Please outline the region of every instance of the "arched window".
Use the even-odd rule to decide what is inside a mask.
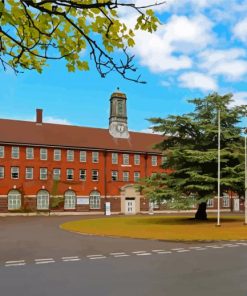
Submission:
[[[17,210],[21,208],[21,193],[17,190],[11,190],[8,194],[8,210]]]
[[[100,193],[97,191],[92,191],[89,198],[90,209],[100,209]]]
[[[71,190],[67,190],[64,195],[65,200],[64,201],[64,209],[75,209],[76,207],[76,196],[75,192]]]
[[[223,193],[223,207],[230,207],[230,202],[229,195],[227,193]]]
[[[45,190],[40,190],[37,195],[37,209],[40,210],[48,210],[49,208],[49,192]]]

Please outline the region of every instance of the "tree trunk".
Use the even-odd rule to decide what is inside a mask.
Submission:
[[[206,214],[207,203],[205,202],[201,202],[203,203],[200,203],[196,213],[195,215],[195,219],[198,220],[207,220],[207,212]]]

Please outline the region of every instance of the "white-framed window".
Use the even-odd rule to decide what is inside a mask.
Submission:
[[[90,209],[100,209],[100,193],[98,191],[95,191],[91,192],[91,193],[89,197],[89,201]]]
[[[223,196],[223,201],[221,202],[223,202],[222,206],[225,207],[230,207],[230,200],[229,195],[224,193]]]
[[[140,179],[140,172],[134,172],[134,182],[138,182]]]
[[[11,150],[11,155],[12,159],[19,159],[19,147],[13,146]]]
[[[30,147],[26,147],[26,159],[34,159],[34,148]]]
[[[74,178],[74,169],[68,169],[66,170],[67,180],[73,180]]]
[[[92,170],[92,181],[98,181],[99,177],[99,173],[98,170]]]
[[[74,161],[74,151],[72,150],[67,150],[67,161]]]
[[[161,159],[161,165],[163,165],[167,164],[168,158],[167,156],[162,156]]]
[[[125,165],[129,165],[129,154],[123,154],[123,164]]]
[[[54,150],[53,154],[54,153],[53,157],[54,161],[61,161],[61,149],[54,149]]]
[[[92,152],[92,162],[94,163],[98,163],[99,161],[99,152],[94,152],[96,151]]]
[[[11,190],[8,194],[8,210],[17,210],[21,208],[21,193],[17,190]]]
[[[75,192],[71,190],[67,190],[64,195],[64,209],[75,209],[76,207],[76,196]]]
[[[153,166],[157,166],[157,156],[153,155],[151,157],[151,165]]]
[[[40,168],[40,180],[47,180],[47,168]]]
[[[129,172],[125,171],[124,173],[123,171],[123,181],[128,182],[129,180]]]
[[[47,160],[47,149],[45,148],[40,148],[40,160]]]
[[[208,199],[207,203],[207,207],[210,207],[208,208],[213,207],[214,207],[214,199],[212,198],[213,199]]]
[[[11,167],[11,179],[19,179],[19,167]]]
[[[26,179],[33,179],[33,168],[31,167],[26,167],[25,176]]]
[[[112,171],[112,181],[118,181],[118,171]]]
[[[86,159],[87,155],[86,151],[80,151],[80,162],[86,162]]]
[[[118,153],[112,153],[112,164],[118,164]]]
[[[4,179],[5,171],[5,170],[4,166],[0,166],[0,179]]]
[[[53,171],[53,180],[60,180],[61,176],[61,169],[59,168],[54,168]]]
[[[135,154],[134,157],[134,164],[136,165],[140,165],[140,155],[139,154]]]
[[[49,192],[45,190],[44,191],[43,189],[39,191],[37,195],[37,209],[40,210],[48,210],[49,208]]]
[[[4,158],[4,146],[0,146],[0,158]]]
[[[86,170],[84,169],[80,169],[79,174],[79,179],[82,181],[86,181]]]

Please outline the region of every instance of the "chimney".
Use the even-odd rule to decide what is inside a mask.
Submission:
[[[38,124],[42,125],[43,119],[42,121],[42,116],[43,110],[41,109],[36,109],[36,124]]]

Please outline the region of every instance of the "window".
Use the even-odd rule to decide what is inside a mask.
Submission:
[[[99,161],[99,152],[92,152],[92,162],[94,163],[98,163]]]
[[[129,172],[123,172],[123,181],[128,182],[129,180]]]
[[[26,159],[33,159],[34,157],[34,149],[31,147],[27,147],[26,150]]]
[[[120,116],[122,116],[124,112],[123,107],[123,101],[122,100],[118,100],[117,103],[117,114]]]
[[[129,165],[129,154],[123,154],[123,164],[125,165]]]
[[[209,199],[207,202],[207,207],[213,207],[214,205],[214,200],[213,199]]]
[[[61,150],[59,149],[54,149],[54,160],[57,161],[61,161]]]
[[[83,181],[86,181],[86,170],[84,169],[80,169],[79,174],[79,179]]]
[[[40,168],[40,180],[47,180],[47,168]]]
[[[92,170],[92,181],[98,181],[99,177],[99,173],[98,170]]]
[[[135,154],[134,157],[134,164],[136,165],[140,165],[140,155],[139,154]]]
[[[140,178],[140,172],[134,172],[134,182],[138,182]]]
[[[44,190],[40,190],[37,195],[37,209],[40,210],[48,210],[49,208],[49,195],[48,191]]]
[[[61,174],[61,170],[58,168],[54,168],[53,171],[53,180],[60,180]]]
[[[112,181],[117,181],[118,179],[118,171],[112,171]]]
[[[230,202],[229,195],[224,193],[223,196],[223,207],[230,207]]]
[[[19,147],[12,147],[11,155],[12,159],[19,159]]]
[[[4,167],[2,166],[0,166],[0,179],[3,179],[4,177]]]
[[[26,171],[25,176],[26,179],[33,179],[33,168],[31,167],[26,167]]]
[[[167,164],[168,160],[168,157],[166,156],[162,156],[161,161],[162,163],[160,164],[164,165]]]
[[[11,190],[8,194],[8,210],[17,210],[21,208],[21,195],[19,191],[15,190]]]
[[[86,162],[86,151],[80,151],[80,162]]]
[[[99,192],[95,191],[94,191],[92,192],[91,193],[89,199],[90,210],[91,209],[100,209],[100,196]]]
[[[74,176],[74,169],[67,169],[67,180],[73,180]]]
[[[67,150],[67,161],[74,161],[74,151],[72,150]]]
[[[157,156],[152,156],[151,158],[151,162],[152,166],[157,166]]]
[[[11,179],[19,179],[19,167],[11,167]]]
[[[4,158],[4,146],[0,146],[0,158]]]
[[[47,149],[45,148],[40,148],[40,160],[47,160]]]
[[[64,197],[64,209],[75,209],[76,207],[76,195],[74,191],[70,190],[69,190],[65,192]]]
[[[112,153],[112,164],[118,164],[118,154],[116,153]]]

